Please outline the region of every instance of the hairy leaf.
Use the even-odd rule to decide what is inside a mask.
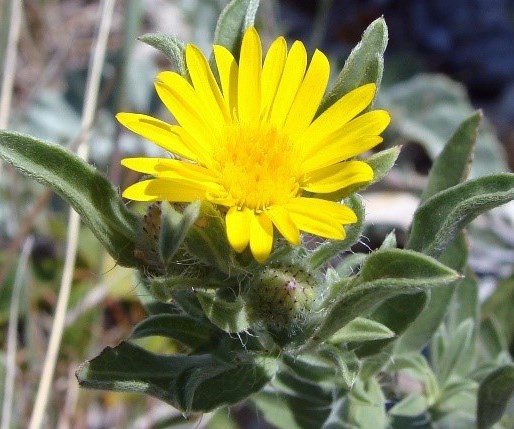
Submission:
[[[260,1],[258,0],[232,0],[223,10],[218,20],[214,36],[214,44],[223,46],[233,53],[236,59],[238,58],[242,37],[247,28],[253,26],[256,14]]]
[[[236,403],[261,389],[274,375],[276,368],[275,359],[266,357],[255,357],[247,353],[232,356],[231,360],[221,360],[210,354],[196,355],[157,355],[125,341],[114,348],[107,347],[99,356],[81,365],[76,374],[80,385],[87,388],[143,393],[155,396],[187,414],[193,412],[205,412],[221,406]]]
[[[149,33],[141,36],[138,39],[147,44],[157,49],[166,56],[172,65],[176,67],[178,73],[185,77],[188,73],[185,61],[185,46],[183,42],[172,36],[167,34],[153,33]]]
[[[508,402],[514,393],[514,365],[510,364],[499,368],[490,373],[480,384],[478,392],[477,423],[479,429],[486,429],[490,427],[500,420],[504,412]]]
[[[504,204],[514,199],[514,174],[505,173],[480,178],[457,185],[436,194],[424,202],[418,209],[415,214],[407,248],[422,252],[433,257],[439,257],[461,229],[479,215],[493,208]]]
[[[0,157],[27,176],[49,187],[67,201],[80,216],[83,222],[88,226],[105,248],[120,265],[133,267],[141,265],[141,261],[135,257],[135,252],[141,242],[142,227],[136,216],[128,210],[113,185],[98,171],[64,148],[40,141],[34,138],[16,133],[0,131]]]
[[[387,26],[383,18],[378,18],[369,25],[363,34],[362,39],[359,43],[352,51],[347,59],[332,88],[324,98],[321,103],[317,113],[319,115],[344,95],[356,88],[365,84],[374,82],[379,88],[383,71],[383,56],[387,45],[388,37],[388,33]]]

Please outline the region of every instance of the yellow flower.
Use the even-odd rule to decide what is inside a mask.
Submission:
[[[374,173],[366,162],[351,159],[382,142],[380,135],[391,119],[386,111],[376,110],[359,115],[371,102],[375,93],[375,84],[367,84],[349,92],[316,118],[317,111],[329,78],[329,63],[324,53],[315,50],[309,65],[304,45],[297,40],[288,51],[285,39],[280,37],[273,41],[262,63],[262,47],[257,31],[250,27],[244,34],[238,64],[230,52],[222,46],[213,46],[221,87],[217,82],[205,57],[196,46],[188,44],[184,53],[191,81],[174,72],[166,71],[158,74],[155,85],[157,93],[179,125],[173,125],[142,114],[120,113],[117,118],[121,124],[173,154],[174,158],[128,158],[121,161],[125,167],[155,177],[130,186],[122,193],[125,198],[140,201],[156,201],[189,202],[203,199],[226,208],[226,226],[228,240],[235,251],[241,252],[249,245],[256,260],[263,263],[272,250],[274,227],[291,244],[300,244],[300,230],[326,238],[339,240],[345,237],[344,225],[356,222],[356,215],[350,208],[338,203],[305,195],[330,193],[350,186],[370,182]]]

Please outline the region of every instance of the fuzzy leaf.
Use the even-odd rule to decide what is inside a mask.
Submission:
[[[375,378],[371,378],[365,382],[358,380],[348,395],[348,400],[346,419],[348,423],[348,427],[361,429],[370,428],[387,428],[387,418],[385,408],[385,398],[379,383]]]
[[[283,364],[297,376],[308,381],[316,383],[325,382],[333,382],[334,378],[336,375],[336,370],[333,365],[326,362],[326,360],[320,359],[319,355],[315,354],[305,354],[297,356],[296,355],[292,356],[288,354],[284,353],[281,360]]]
[[[383,56],[387,45],[388,37],[388,33],[387,26],[383,18],[378,18],[370,24],[364,32],[361,40],[358,45],[354,48],[347,59],[332,88],[324,98],[321,103],[317,113],[319,115],[344,95],[356,88],[365,84],[374,82],[379,88],[383,71]]]
[[[186,77],[188,73],[185,61],[185,44],[176,38],[168,34],[152,33],[141,35],[138,39],[162,52],[167,58],[173,66],[175,66],[179,74]]]
[[[239,53],[242,37],[246,29],[254,25],[255,17],[260,1],[258,0],[232,0],[223,10],[219,17],[215,31],[214,38],[214,44],[223,46],[233,53],[236,59],[239,57]]]
[[[346,227],[346,236],[344,240],[336,241],[326,241],[315,249],[309,256],[309,265],[314,269],[318,268],[326,263],[331,259],[341,253],[349,249],[359,238],[362,232],[365,215],[364,211],[364,207],[359,196],[353,195],[345,201],[345,204],[353,210],[356,214],[358,219],[356,223]]]
[[[188,205],[181,214],[174,210],[170,204],[162,201],[161,206],[162,213],[161,220],[161,226],[159,238],[159,252],[162,260],[167,267],[172,261],[175,254],[184,240],[191,227],[197,219],[200,213],[201,202],[194,202]]]
[[[376,252],[370,255],[362,267],[360,275],[355,284],[345,290],[328,310],[320,327],[313,337],[313,341],[321,341],[332,335],[356,317],[363,317],[370,313],[386,300],[395,296],[407,294],[412,294],[429,289],[433,287],[449,285],[458,278],[458,274],[432,258],[415,252],[397,249],[391,249]]]
[[[136,339],[151,336],[160,336],[174,339],[189,347],[194,349],[207,342],[215,332],[212,325],[209,325],[187,315],[179,314],[158,314],[160,315],[151,316],[143,320],[135,327],[131,335],[131,339]]]
[[[421,197],[422,202],[439,192],[463,182],[468,177],[478,134],[478,129],[480,122],[482,116],[480,112],[476,112],[465,120],[461,124],[447,143],[444,148],[435,161],[430,171],[428,183]]]
[[[11,132],[0,131],[0,157],[27,176],[49,187],[69,203],[80,216],[82,220],[91,230],[105,248],[120,265],[132,267],[143,265],[135,258],[134,253],[138,246],[142,231],[142,227],[136,216],[128,210],[113,185],[98,171],[64,148],[37,140],[31,137]]]
[[[329,340],[330,343],[336,344],[352,342],[360,342],[371,341],[381,339],[387,339],[395,337],[395,333],[386,326],[382,324],[372,320],[360,317],[357,317],[335,333]]]
[[[388,149],[375,153],[365,160],[366,163],[370,165],[373,170],[374,174],[372,182],[369,185],[377,182],[383,179],[386,175],[393,167],[399,155],[401,150],[401,146],[395,146]]]
[[[395,345],[396,352],[404,352],[420,350],[428,343],[446,315],[455,289],[459,282],[453,284],[445,287],[431,289],[430,305],[427,306],[419,316],[406,330]],[[439,258],[441,262],[458,272],[462,272],[466,265],[468,253],[467,250],[467,243],[463,233],[461,232],[454,241],[450,244]]]
[[[438,362],[434,363],[438,370],[437,373],[438,378],[442,384],[452,376],[460,376],[462,377],[466,375],[471,365],[471,359],[473,356],[474,343],[473,342],[473,335],[474,331],[473,320],[469,319],[463,321],[455,333],[452,334],[444,351]]]
[[[407,248],[421,252],[434,257],[438,257],[455,237],[461,229],[479,215],[493,208],[504,204],[514,199],[514,174],[505,173],[483,177],[460,184],[438,193],[425,201],[418,209],[415,214]]]
[[[421,394],[417,393],[411,393],[404,398],[389,410],[390,415],[401,416],[415,417],[423,413],[427,410],[428,406],[426,399]]]
[[[187,251],[196,257],[202,262],[209,266],[214,266],[221,272],[226,274],[233,273],[234,268],[229,256],[233,254],[227,239],[224,220],[217,209],[210,203],[203,202],[201,206],[200,213],[196,221],[189,230],[184,241]]]
[[[228,301],[208,291],[197,291],[197,297],[205,313],[209,320],[225,332],[236,333],[247,330],[249,326],[246,313],[245,304],[243,299],[240,295],[233,301]]]
[[[514,393],[514,365],[510,364],[499,368],[490,373],[480,384],[478,392],[477,423],[479,429],[486,429],[490,427],[500,420],[510,399]]]
[[[337,347],[325,344],[319,349],[319,354],[331,362],[337,369],[337,375],[335,380],[336,384],[341,386],[346,389],[350,390],[356,381],[359,373],[361,364],[354,352],[350,351],[345,351]]]
[[[275,359],[266,357],[256,358],[247,353],[232,355],[229,360],[221,360],[210,354],[196,355],[157,355],[125,341],[114,348],[108,347],[97,357],[81,365],[76,374],[80,385],[87,388],[143,393],[155,396],[187,414],[194,412],[205,412],[221,406],[238,402],[261,389],[274,375],[276,368]]]

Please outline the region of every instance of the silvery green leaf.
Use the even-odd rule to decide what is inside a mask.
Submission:
[[[514,174],[505,173],[483,177],[453,186],[432,196],[419,206],[415,214],[407,247],[437,258],[454,239],[461,229],[479,215],[493,208],[504,204],[514,199]]]
[[[88,226],[105,248],[120,265],[134,267],[143,265],[141,260],[136,258],[135,253],[139,246],[145,246],[142,237],[142,225],[136,216],[128,210],[114,186],[98,171],[64,148],[37,140],[31,137],[6,131],[0,131],[0,157],[27,176],[49,187],[67,201],[80,216],[83,222]]]
[[[319,115],[344,95],[354,89],[368,83],[376,83],[378,89],[380,85],[383,71],[383,56],[387,45],[388,37],[388,30],[384,18],[378,18],[370,24],[364,32],[361,40],[352,51],[346,61],[344,66],[331,89],[322,101],[318,110],[317,115]]]
[[[490,373],[480,384],[478,393],[477,424],[479,429],[485,429],[489,428],[501,419],[508,402],[514,393],[514,365],[510,364],[499,368]]]
[[[274,358],[264,357],[257,357],[248,353],[229,353],[228,359],[223,360],[210,354],[194,355],[157,355],[127,342],[123,342],[114,348],[108,347],[97,357],[81,365],[76,374],[80,385],[87,388],[143,393],[155,396],[187,414],[194,412],[206,412],[221,406],[236,403],[259,391],[273,376],[276,370],[276,362]]]
[[[232,0],[223,10],[220,15],[217,23],[214,38],[214,44],[223,46],[229,50],[234,55],[236,59],[239,57],[239,51],[243,34],[246,29],[254,25],[255,17],[260,1],[258,0]]]
[[[350,322],[331,336],[328,341],[333,344],[338,344],[352,342],[362,342],[382,339],[386,339],[395,337],[395,333],[386,326],[382,324],[372,320],[360,317],[357,317]]]
[[[236,333],[244,331],[249,328],[249,324],[246,313],[245,302],[240,295],[235,300],[229,301],[222,298],[214,292],[200,290],[195,293],[206,315],[210,321],[224,331],[231,333]]]
[[[474,152],[481,115],[480,111],[475,113],[462,122],[459,127],[448,141],[443,149],[436,159],[430,171],[428,183],[421,197],[421,201],[424,201],[438,192],[463,182],[468,177]]]
[[[320,326],[312,338],[312,342],[319,342],[328,338],[356,317],[364,317],[368,315],[386,300],[395,296],[414,294],[438,286],[448,285],[458,279],[457,273],[432,258],[415,252],[397,249],[376,251],[370,255],[362,267],[360,275],[355,282],[344,290],[327,311]]]
[[[173,36],[167,34],[153,33],[148,33],[139,37],[139,40],[157,49],[163,53],[174,67],[176,67],[179,74],[185,77],[188,73],[185,61],[185,47],[184,43]]]

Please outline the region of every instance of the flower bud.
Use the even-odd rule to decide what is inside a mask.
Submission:
[[[285,331],[292,335],[301,325],[311,311],[315,296],[314,289],[316,282],[313,276],[300,267],[291,265],[283,268],[266,268],[253,283],[248,295],[247,308],[250,319],[254,322],[263,324],[267,329]]]

